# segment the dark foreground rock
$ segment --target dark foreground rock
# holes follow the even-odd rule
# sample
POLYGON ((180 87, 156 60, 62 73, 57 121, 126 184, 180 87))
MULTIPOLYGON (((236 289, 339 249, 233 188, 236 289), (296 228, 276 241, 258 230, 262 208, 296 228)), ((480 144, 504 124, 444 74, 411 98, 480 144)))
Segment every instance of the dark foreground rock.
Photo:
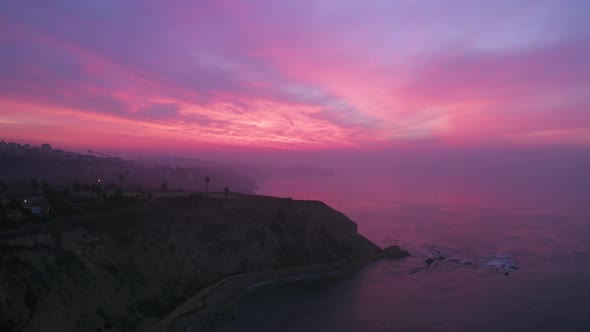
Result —
POLYGON ((407 257, 409 256, 409 252, 396 245, 393 245, 383 249, 383 254, 386 258, 391 259, 395 259, 407 257))
POLYGON ((19 235, 0 235, 0 331, 123 331, 146 330, 196 294, 230 276, 308 266, 348 264, 386 257, 403 257, 408 254, 399 247, 391 247, 383 251, 358 233, 356 224, 341 213, 320 202, 246 196, 237 199, 217 200, 190 198, 156 202, 133 210, 108 213, 61 225, 57 224, 19 235))

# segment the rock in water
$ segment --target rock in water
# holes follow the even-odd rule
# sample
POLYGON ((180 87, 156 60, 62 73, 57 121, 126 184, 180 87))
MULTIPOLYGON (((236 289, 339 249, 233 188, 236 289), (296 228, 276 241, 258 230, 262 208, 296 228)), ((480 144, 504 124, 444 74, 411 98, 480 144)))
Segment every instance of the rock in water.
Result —
POLYGON ((427 258, 424 262, 428 265, 426 266, 430 266, 434 263, 434 259, 432 258, 427 258))
POLYGON ((396 245, 393 245, 388 247, 383 250, 385 257, 391 259, 401 258, 409 256, 409 252, 403 249, 396 245))

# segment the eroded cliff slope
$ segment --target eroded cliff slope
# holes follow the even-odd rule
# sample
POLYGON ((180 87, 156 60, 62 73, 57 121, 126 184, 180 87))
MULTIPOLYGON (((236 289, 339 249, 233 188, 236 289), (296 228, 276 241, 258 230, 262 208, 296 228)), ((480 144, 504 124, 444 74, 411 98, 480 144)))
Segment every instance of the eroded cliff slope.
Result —
POLYGON ((126 211, 107 213, 72 222, 47 226, 19 234, 0 235, 0 331, 128 331, 136 329, 141 321, 160 318, 201 289, 227 276, 241 273, 310 264, 369 259, 383 255, 383 251, 358 233, 356 224, 339 212, 320 202, 246 196, 236 199, 209 199, 197 197, 147 203, 126 211))

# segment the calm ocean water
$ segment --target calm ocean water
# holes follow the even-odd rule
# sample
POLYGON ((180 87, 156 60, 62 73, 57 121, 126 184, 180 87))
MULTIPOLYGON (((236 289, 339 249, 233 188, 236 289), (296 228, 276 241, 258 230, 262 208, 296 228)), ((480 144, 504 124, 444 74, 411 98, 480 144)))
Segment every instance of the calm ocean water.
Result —
POLYGON ((302 199, 321 200, 346 214, 358 223, 360 233, 381 246, 398 244, 409 249, 414 256, 404 260, 379 262, 357 270, 321 275, 310 275, 283 281, 251 291, 245 296, 235 312, 236 320, 215 325, 211 329, 215 331, 531 331, 590 331, 590 197, 578 188, 554 188, 538 186, 464 184, 430 181, 404 181, 392 178, 328 176, 308 178, 275 178, 262 184, 259 193, 302 199), (430 265, 424 261, 429 258, 434 258, 430 265))

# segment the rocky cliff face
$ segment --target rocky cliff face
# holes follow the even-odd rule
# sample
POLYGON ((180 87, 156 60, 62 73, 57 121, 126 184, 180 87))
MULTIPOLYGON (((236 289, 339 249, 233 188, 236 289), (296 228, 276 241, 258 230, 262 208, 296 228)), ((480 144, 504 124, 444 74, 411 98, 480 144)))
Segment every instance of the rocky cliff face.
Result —
POLYGON ((139 322, 160 318, 199 290, 227 276, 246 272, 344 260, 369 259, 383 254, 382 250, 357 233, 357 225, 341 213, 320 202, 246 197, 233 200, 209 200, 190 198, 147 204, 137 210, 103 215, 62 226, 51 227, 18 235, 0 236, 0 331, 128 331, 136 329, 139 322))

